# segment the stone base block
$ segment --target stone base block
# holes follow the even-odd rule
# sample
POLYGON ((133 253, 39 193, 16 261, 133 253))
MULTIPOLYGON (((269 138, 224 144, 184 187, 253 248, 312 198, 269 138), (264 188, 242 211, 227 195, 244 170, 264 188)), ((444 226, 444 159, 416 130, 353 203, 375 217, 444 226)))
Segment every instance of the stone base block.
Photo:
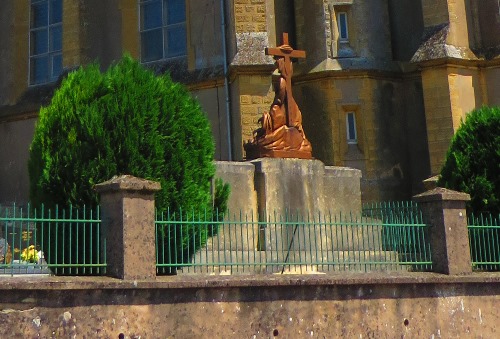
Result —
POLYGON ((274 273, 303 274, 350 271, 366 272, 373 271, 397 271, 408 270, 409 266, 396 263, 399 258, 397 252, 391 251, 331 251, 313 252, 304 250, 287 252, 257 251, 222 251, 210 252, 201 250, 192 259, 194 266, 181 268, 176 273, 181 274, 197 274, 201 273, 226 275, 235 274, 269 274, 274 273), (384 266, 372 264, 374 262, 386 262, 389 261, 396 262, 393 264, 384 266))

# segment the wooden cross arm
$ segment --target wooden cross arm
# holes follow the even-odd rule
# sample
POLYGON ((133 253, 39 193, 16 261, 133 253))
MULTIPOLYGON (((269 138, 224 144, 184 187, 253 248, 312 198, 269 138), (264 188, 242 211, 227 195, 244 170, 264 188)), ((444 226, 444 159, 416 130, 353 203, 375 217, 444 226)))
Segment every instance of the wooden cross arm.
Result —
POLYGON ((285 49, 286 48, 274 47, 269 47, 265 48, 265 54, 268 55, 283 57, 287 57, 285 56, 296 58, 306 58, 306 52, 301 50, 285 49))

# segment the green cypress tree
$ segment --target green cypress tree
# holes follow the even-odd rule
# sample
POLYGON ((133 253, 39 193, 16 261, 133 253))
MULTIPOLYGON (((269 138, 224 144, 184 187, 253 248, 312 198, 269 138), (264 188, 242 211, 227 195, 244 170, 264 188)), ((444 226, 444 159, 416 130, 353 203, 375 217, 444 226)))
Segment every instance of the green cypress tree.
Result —
MULTIPOLYGON (((108 180, 115 175, 128 174, 160 182, 162 188, 156 197, 156 208, 164 212, 168 207, 172 211, 183 210, 201 214, 212 208, 211 183, 215 170, 213 162, 214 144, 209 124, 199 105, 182 85, 173 82, 168 75, 158 76, 147 70, 129 56, 125 56, 102 74, 96 63, 70 73, 55 93, 50 105, 41 109, 30 151, 29 167, 31 200, 34 205, 81 207, 85 205, 93 207, 98 205, 98 197, 93 188, 95 184, 108 180)), ((188 227, 181 242, 177 242, 177 251, 181 253, 186 250, 187 243, 191 244, 191 253, 205 243, 209 232, 188 227)), ((49 261, 62 260, 49 253, 45 253, 49 261)), ((166 243, 173 241, 167 233, 163 233, 166 243)), ((222 190, 227 192, 228 186, 222 186, 222 190)), ((185 261, 190 257, 182 255, 185 261)), ((225 200, 218 207, 225 205, 225 200)))
POLYGON ((439 186, 471 194, 471 200, 468 204, 468 212, 476 214, 489 213, 497 216, 500 212, 500 107, 483 107, 468 114, 466 119, 459 128, 453 138, 438 182, 439 186))

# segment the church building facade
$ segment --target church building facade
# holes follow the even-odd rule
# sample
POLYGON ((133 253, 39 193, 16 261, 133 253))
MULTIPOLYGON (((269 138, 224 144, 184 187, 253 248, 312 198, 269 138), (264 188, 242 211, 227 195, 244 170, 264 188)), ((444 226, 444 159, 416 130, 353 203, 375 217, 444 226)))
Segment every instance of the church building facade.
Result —
POLYGON ((3 0, 0 7, 0 202, 28 202, 27 159, 39 108, 49 103, 52 94, 66 74, 77 67, 98 61, 103 69, 127 52, 158 74, 169 72, 174 80, 184 83, 200 102, 210 120, 216 144, 216 160, 244 161, 245 156, 243 144, 252 138, 260 117, 270 108, 274 95, 272 84, 274 60, 264 52, 266 47, 280 46, 284 31, 288 33, 291 47, 306 51, 307 58, 294 62, 293 94, 302 114, 304 130, 312 146, 313 156, 328 165, 355 167, 362 171, 362 192, 364 201, 407 199, 423 190, 422 180, 439 173, 452 137, 468 112, 484 105, 500 105, 500 3, 496 0, 105 0, 3 0))

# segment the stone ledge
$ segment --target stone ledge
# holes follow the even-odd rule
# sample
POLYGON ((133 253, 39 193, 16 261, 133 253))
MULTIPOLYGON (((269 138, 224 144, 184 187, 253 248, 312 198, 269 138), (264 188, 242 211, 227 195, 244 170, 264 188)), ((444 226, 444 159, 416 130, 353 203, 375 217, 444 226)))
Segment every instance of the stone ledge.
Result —
POLYGON ((433 273, 384 272, 376 273, 360 273, 340 272, 336 274, 323 275, 319 274, 301 275, 270 275, 208 276, 204 275, 194 276, 160 276, 154 281, 127 281, 106 277, 79 277, 25 276, 10 276, 0 277, 0 291, 19 290, 29 290, 33 291, 48 290, 102 290, 161 289, 225 288, 258 287, 311 286, 369 285, 382 285, 463 284, 483 284, 500 283, 500 273, 475 273, 468 275, 448 275, 433 273))
POLYGON ((144 179, 139 178, 129 175, 124 175, 120 176, 116 176, 109 180, 99 184, 95 185, 95 190, 100 193, 114 191, 120 191, 124 190, 129 191, 148 192, 157 191, 161 189, 160 183, 144 179))
POLYGON ((413 199, 418 202, 442 201, 470 201, 470 194, 455 191, 440 187, 436 187, 436 188, 418 195, 414 196, 413 199))
POLYGON ((362 171, 354 168, 345 167, 333 166, 325 166, 325 175, 337 177, 348 177, 361 178, 362 176, 362 171))

